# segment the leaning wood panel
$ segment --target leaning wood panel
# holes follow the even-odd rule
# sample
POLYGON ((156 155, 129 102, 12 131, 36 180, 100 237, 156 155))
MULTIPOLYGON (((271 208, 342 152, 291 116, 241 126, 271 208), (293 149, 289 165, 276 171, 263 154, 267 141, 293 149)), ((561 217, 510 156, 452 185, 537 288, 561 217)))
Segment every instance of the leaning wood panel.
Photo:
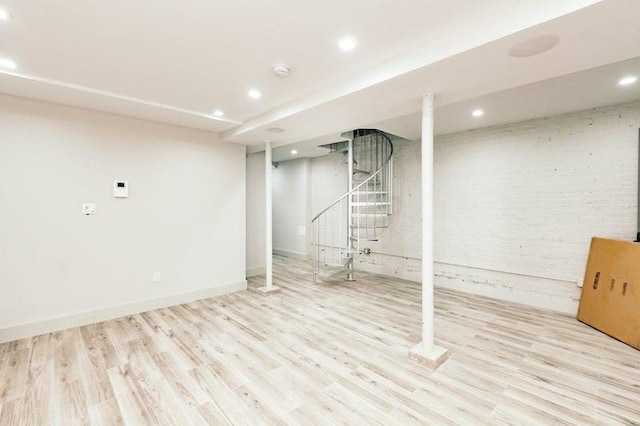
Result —
POLYGON ((631 242, 597 238, 593 238, 591 246, 578 313, 579 320, 635 348, 640 350, 640 244, 631 242))

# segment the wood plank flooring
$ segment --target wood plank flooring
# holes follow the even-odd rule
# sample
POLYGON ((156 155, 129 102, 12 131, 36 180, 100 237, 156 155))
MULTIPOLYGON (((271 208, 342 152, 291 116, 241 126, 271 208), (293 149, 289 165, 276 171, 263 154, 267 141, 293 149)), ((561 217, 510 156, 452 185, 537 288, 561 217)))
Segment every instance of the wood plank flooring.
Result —
POLYGON ((420 340, 420 284, 360 273, 356 283, 338 282, 311 286, 310 263, 276 256, 274 281, 283 291, 265 298, 255 292, 265 278, 251 278, 249 291, 168 308, 0 345, 0 425, 90 425, 321 424, 382 425, 467 424, 640 424, 640 352, 568 317, 560 314, 446 290, 436 290, 436 343, 450 349, 450 359, 434 374, 408 359, 408 350, 420 340))

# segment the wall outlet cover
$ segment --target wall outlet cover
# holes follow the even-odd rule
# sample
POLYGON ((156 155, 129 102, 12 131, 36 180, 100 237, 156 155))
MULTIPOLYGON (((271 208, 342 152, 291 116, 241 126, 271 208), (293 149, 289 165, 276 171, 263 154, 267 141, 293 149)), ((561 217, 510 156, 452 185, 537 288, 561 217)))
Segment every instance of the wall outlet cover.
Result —
POLYGON ((96 213, 96 204, 94 203, 83 203, 82 206, 82 214, 87 215, 95 215, 96 213))

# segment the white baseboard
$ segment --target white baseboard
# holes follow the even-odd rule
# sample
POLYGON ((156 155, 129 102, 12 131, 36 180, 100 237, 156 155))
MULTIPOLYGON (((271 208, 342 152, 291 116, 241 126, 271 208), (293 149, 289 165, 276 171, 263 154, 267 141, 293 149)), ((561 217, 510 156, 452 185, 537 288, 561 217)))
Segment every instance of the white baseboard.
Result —
POLYGON ((251 268, 246 270, 246 278, 254 277, 255 276, 262 275, 266 274, 266 267, 262 266, 262 267, 251 268))
POLYGON ((310 256, 307 254, 292 252, 284 250, 273 248, 273 254, 276 255, 293 258, 301 260, 310 260, 310 256))
POLYGON ((247 289, 247 280, 240 282, 222 285, 186 293, 177 294, 155 299, 142 301, 103 309, 95 311, 81 313, 8 327, 0 329, 0 343, 36 336, 42 334, 109 320, 138 313, 177 305, 207 298, 215 297, 247 289))

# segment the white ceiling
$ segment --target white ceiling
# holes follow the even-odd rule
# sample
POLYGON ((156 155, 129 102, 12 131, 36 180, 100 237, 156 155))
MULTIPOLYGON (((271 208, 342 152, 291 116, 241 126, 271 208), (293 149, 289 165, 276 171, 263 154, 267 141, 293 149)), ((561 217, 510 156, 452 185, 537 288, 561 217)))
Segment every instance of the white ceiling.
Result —
MULTIPOLYGON (((639 75, 638 61, 627 61, 640 56, 640 0, 525 0, 400 0, 326 0, 319 2, 293 0, 201 0, 71 1, 4 0, 0 5, 12 14, 12 22, 0 22, 0 57, 11 57, 19 66, 14 72, 0 71, 0 92, 212 131, 226 141, 258 146, 271 139, 276 146, 296 143, 301 152, 317 143, 335 140, 343 130, 380 124, 388 131, 415 138, 421 94, 428 90, 436 94, 437 130, 442 132, 489 125, 548 113, 593 106, 595 95, 584 99, 569 93, 584 93, 584 86, 561 77, 620 62, 639 75), (560 36, 560 43, 552 51, 530 58, 512 58, 506 53, 513 44, 549 32, 560 36), (354 36, 360 44, 353 52, 341 52, 335 44, 344 35, 354 36), (468 107, 485 102, 487 113, 480 121, 468 123, 468 107), (270 71, 271 64, 283 62, 291 67, 291 77, 279 80, 270 71), (549 98, 563 89, 562 107, 548 109, 549 98), (254 86, 264 94, 259 100, 249 99, 246 94, 254 86), (222 120, 211 115, 217 108, 226 111, 222 120), (276 135, 265 130, 271 127, 282 127, 285 131, 276 135), (545 80, 551 81, 546 89, 534 85, 545 80), (537 100, 523 104, 522 96, 537 100), (577 102, 563 102, 568 97, 577 102)), ((617 78, 622 68, 588 74, 591 82, 617 78)))
MULTIPOLYGON (((625 88, 618 85, 618 81, 623 77, 629 75, 640 75, 640 56, 632 59, 518 87, 442 106, 435 110, 435 133, 439 135, 484 127, 522 121, 530 119, 640 100, 640 83, 625 88), (473 117, 470 113, 476 109, 481 109, 486 113, 481 117, 473 117)), ((365 127, 382 129, 390 133, 400 135, 408 139, 415 140, 420 138, 421 112, 417 112, 407 115, 369 124, 365 127)))
MULTIPOLYGON (((624 87, 619 86, 618 82, 621 77, 629 75, 640 75, 640 56, 632 59, 554 78, 441 106, 435 109, 434 118, 436 135, 440 135, 538 118, 548 116, 640 100, 640 84, 624 87), (481 117, 473 117, 470 112, 481 108, 485 114, 481 117)), ((274 149, 273 156, 274 161, 284 161, 305 156, 312 157, 326 154, 328 149, 317 146, 342 140, 336 132, 324 136, 303 140, 274 149), (297 155, 290 154, 293 149, 298 151, 297 155)), ((421 110, 412 113, 383 120, 364 124, 361 128, 376 128, 410 140, 419 140, 421 136, 421 110)), ((259 151, 257 146, 250 151, 259 151)))

